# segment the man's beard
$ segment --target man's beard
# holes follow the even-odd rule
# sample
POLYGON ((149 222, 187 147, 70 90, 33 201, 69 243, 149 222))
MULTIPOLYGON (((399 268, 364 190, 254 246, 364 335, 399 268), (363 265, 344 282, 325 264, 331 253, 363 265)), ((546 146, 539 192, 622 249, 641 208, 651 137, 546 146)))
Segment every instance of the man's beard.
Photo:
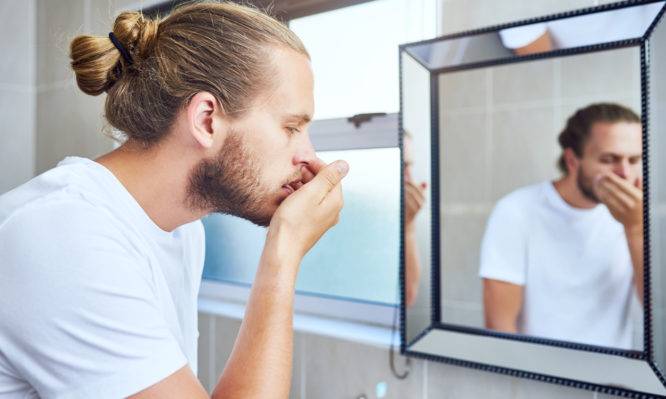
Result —
POLYGON ((577 185, 584 197, 591 201, 598 204, 600 202, 598 198, 594 192, 593 186, 594 182, 594 178, 586 175, 581 165, 578 170, 577 185))
POLYGON ((189 205, 193 208, 234 215, 250 221, 260 226, 269 226, 273 213, 270 209, 270 191, 263 187, 260 180, 260 168, 258 164, 258 159, 243 142, 239 133, 231 132, 216 157, 202 160, 193 170, 190 175, 187 197, 189 205))

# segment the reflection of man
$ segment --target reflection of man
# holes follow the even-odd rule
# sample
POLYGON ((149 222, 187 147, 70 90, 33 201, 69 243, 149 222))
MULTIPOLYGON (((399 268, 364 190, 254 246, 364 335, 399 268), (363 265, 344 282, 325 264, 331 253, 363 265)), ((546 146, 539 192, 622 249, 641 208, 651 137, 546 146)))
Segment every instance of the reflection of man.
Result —
POLYGON ((558 180, 520 189, 499 200, 491 215, 482 243, 480 275, 483 279, 483 295, 486 327, 496 330, 606 346, 630 348, 632 337, 630 305, 635 288, 639 298, 643 298, 643 243, 641 157, 641 127, 639 117, 627 108, 613 104, 594 104, 577 111, 569 120, 559 139, 563 152, 558 165, 565 175, 558 180))
POLYGON ((411 169, 414 159, 413 140, 410 133, 405 131, 403 144, 404 172, 405 217, 405 290, 406 306, 409 307, 413 305, 417 297, 421 271, 420 259, 419 258, 415 225, 415 218, 425 201, 424 193, 426 186, 425 181, 416 186, 411 175, 411 169))

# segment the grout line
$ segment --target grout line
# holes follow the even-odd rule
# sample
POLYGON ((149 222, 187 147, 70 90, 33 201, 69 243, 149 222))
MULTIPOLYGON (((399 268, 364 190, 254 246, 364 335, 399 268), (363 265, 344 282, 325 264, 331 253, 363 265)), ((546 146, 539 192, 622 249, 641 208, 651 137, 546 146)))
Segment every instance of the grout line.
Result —
POLYGON ((305 353, 306 349, 306 345, 303 344, 305 337, 302 333, 300 340, 299 338, 301 364, 300 371, 301 374, 300 379, 300 395, 299 399, 306 399, 306 384, 307 372, 306 374, 307 366, 306 368, 307 357, 305 353))
POLYGON ((493 159, 492 158, 493 134, 493 125, 492 121, 494 116, 494 108, 492 99, 493 95, 493 69, 489 67, 486 71, 486 95, 485 102, 486 114, 485 119, 486 129, 486 160, 485 164, 486 168, 486 177, 484 187, 484 197, 487 201, 491 198, 492 188, 491 186, 492 182, 493 159))
POLYGON ((85 31, 87 35, 91 33, 91 21, 92 17, 91 12, 91 6, 90 1, 92 0, 84 0, 84 33, 85 31))
POLYGON ((423 364, 423 399, 428 399, 428 393, 429 389, 428 384, 428 367, 429 361, 424 359, 423 364))
POLYGON ((72 78, 44 84, 38 85, 36 87, 36 91, 38 94, 54 90, 63 89, 67 88, 74 87, 74 80, 72 75, 72 78))
POLYGON ((217 315, 209 314, 209 324, 208 328, 209 332, 209 360, 208 364, 209 370, 208 369, 209 381, 208 391, 210 395, 211 394, 216 384, 217 380, 215 373, 215 368, 216 364, 215 360, 216 356, 216 342, 217 340, 215 328, 217 315))

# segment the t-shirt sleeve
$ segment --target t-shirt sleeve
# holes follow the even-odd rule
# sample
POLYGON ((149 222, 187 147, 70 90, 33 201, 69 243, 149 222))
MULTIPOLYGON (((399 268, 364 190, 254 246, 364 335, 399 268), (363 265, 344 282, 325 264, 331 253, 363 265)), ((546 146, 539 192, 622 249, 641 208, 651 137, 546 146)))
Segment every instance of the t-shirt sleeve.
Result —
POLYGON ((0 286, 3 298, 14 305, 0 307, 4 325, 0 331, 0 346, 18 374, 24 379, 44 398, 121 398, 134 394, 162 380, 187 364, 187 359, 169 327, 159 295, 154 286, 150 263, 140 251, 142 247, 122 230, 110 216, 85 206, 70 210, 62 207, 45 207, 31 212, 28 217, 11 218, 3 228, 13 232, 0 246, 7 262, 0 286))
POLYGON ((498 202, 490 216, 487 225, 482 241, 480 259, 479 277, 498 280, 524 286, 526 279, 526 268, 527 226, 523 211, 509 198, 504 198, 498 202))

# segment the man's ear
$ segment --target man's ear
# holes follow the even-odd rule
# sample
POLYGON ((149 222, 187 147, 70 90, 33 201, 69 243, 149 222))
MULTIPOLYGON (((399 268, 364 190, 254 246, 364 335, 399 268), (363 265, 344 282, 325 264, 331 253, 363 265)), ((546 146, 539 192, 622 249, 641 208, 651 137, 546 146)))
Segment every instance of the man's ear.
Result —
POLYGON ((199 92, 191 99, 186 108, 188 130, 194 139, 203 147, 207 149, 212 147, 214 142, 226 134, 220 122, 220 117, 224 114, 215 96, 208 92, 199 92))
POLYGON ((564 159, 566 164, 567 170, 569 175, 576 173, 579 167, 580 161, 576 155, 572 148, 566 148, 564 151, 564 159))

